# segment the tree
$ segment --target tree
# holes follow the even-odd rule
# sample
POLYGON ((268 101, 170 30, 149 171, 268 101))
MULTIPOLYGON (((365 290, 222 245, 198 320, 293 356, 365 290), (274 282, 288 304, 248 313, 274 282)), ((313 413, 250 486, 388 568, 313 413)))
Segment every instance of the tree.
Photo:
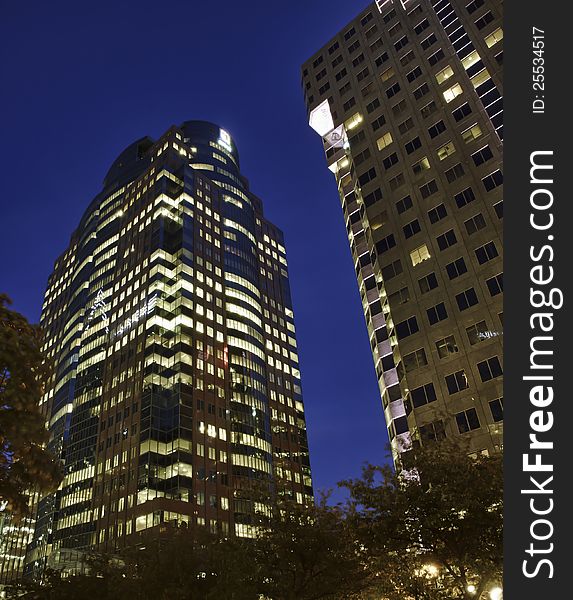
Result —
POLYGON ((403 455, 401 469, 395 471, 389 466, 380 467, 369 465, 364 469, 361 479, 341 482, 350 492, 347 517, 356 527, 360 539, 368 551, 371 569, 379 575, 380 589, 388 599, 440 600, 445 599, 481 600, 486 598, 489 590, 501 581, 502 573, 503 482, 501 456, 471 458, 464 449, 446 442, 409 450, 403 455))
POLYGON ((368 585, 367 573, 360 548, 350 528, 344 519, 341 510, 327 505, 327 497, 323 498, 315 505, 298 503, 287 497, 279 497, 268 502, 270 510, 261 521, 264 525, 261 532, 255 541, 254 559, 259 571, 260 590, 264 597, 276 600, 293 600, 346 599, 357 598, 368 585))
POLYGON ((45 448, 48 437, 44 416, 40 412, 39 404, 48 374, 48 370, 41 349, 41 337, 39 328, 30 324, 22 315, 7 308, 11 301, 6 295, 0 294, 0 508, 9 511, 16 520, 27 512, 29 491, 48 493, 57 488, 61 480, 61 473, 59 465, 45 448))

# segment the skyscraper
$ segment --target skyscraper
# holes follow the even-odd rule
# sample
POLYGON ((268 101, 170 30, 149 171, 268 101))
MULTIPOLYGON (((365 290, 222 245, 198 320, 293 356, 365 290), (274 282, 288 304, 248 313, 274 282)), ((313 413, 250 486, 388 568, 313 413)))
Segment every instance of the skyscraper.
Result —
POLYGON ((502 365, 503 278, 502 255, 502 139, 503 133, 501 1, 494 0, 449 1, 381 0, 369 6, 302 66, 302 83, 311 127, 321 136, 329 169, 335 174, 365 314, 389 436, 395 457, 402 446, 426 439, 462 437, 468 440, 471 452, 495 452, 501 448, 503 417, 502 365))
POLYGON ((114 551, 132 543, 139 532, 197 523, 224 534, 253 535, 253 506, 247 491, 253 482, 263 482, 303 503, 313 495, 292 307, 283 233, 264 217, 261 200, 254 195, 240 172, 237 148, 228 131, 205 121, 189 121, 168 130, 158 141, 145 137, 127 147, 115 160, 104 179, 103 188, 87 208, 65 252, 57 259, 47 287, 41 320, 45 333, 45 350, 54 364, 54 372, 42 402, 51 434, 50 449, 64 461, 65 478, 58 492, 38 502, 33 540, 28 547, 25 572, 40 572, 46 564, 74 568, 87 548, 114 551))

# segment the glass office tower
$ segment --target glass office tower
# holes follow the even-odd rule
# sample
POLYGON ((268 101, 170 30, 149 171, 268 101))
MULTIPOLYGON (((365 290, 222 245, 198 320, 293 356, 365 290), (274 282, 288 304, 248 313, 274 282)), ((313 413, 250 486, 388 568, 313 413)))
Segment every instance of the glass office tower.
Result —
POLYGON ((366 320, 389 436, 396 457, 402 448, 425 439, 464 438, 472 452, 498 452, 502 445, 503 409, 502 370, 503 275, 502 256, 502 148, 503 126, 502 72, 502 2, 497 0, 430 0, 380 0, 367 8, 309 59, 302 67, 302 84, 311 127, 321 136, 328 166, 336 178, 366 320))
POLYGON ((205 121, 189 121, 168 130, 158 141, 145 137, 127 147, 112 164, 100 192, 88 207, 65 252, 57 260, 46 291, 41 320, 45 333, 45 350, 56 367, 42 402, 51 434, 50 448, 65 464, 65 478, 58 492, 38 502, 33 538, 27 552, 25 571, 31 575, 49 565, 76 569, 86 548, 113 551, 134 543, 139 532, 200 524, 217 533, 253 536, 253 505, 247 490, 262 484, 301 503, 312 498, 311 474, 285 247, 282 232, 264 217, 261 200, 252 193, 240 170, 236 144, 226 130, 205 121))

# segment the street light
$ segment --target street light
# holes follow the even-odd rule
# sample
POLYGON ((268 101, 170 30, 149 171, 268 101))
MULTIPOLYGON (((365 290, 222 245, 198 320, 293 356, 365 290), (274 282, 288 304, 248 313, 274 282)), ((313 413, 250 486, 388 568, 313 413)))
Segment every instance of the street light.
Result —
POLYGON ((502 588, 498 587, 496 587, 491 590, 490 591, 490 596, 491 600, 502 600, 503 596, 503 592, 502 588))
POLYGON ((467 591, 472 594, 476 592, 476 588, 475 585, 471 584, 467 586, 467 591))

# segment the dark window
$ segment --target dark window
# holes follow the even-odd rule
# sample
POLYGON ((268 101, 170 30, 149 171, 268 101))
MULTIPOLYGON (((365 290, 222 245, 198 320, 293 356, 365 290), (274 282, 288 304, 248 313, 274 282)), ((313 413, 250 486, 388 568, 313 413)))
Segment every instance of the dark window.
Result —
POLYGON ((440 321, 445 320, 448 316, 446 308, 444 303, 442 302, 426 310, 428 318, 429 324, 433 325, 440 321))
POLYGON ((485 147, 479 150, 471 155, 474 162, 477 167, 484 163, 493 158, 493 154, 489 146, 485 146, 485 147))
POLYGON ((361 186, 376 178, 376 169, 373 167, 366 172, 358 177, 359 182, 361 186))
POLYGON ((423 119, 428 117, 435 112, 436 112, 437 108, 435 101, 432 101, 420 109, 420 113, 423 119))
POLYGON ((451 168, 445 171, 445 176, 449 183, 453 183, 455 180, 464 175, 465 172, 461 163, 458 163, 451 168))
POLYGON ((476 27, 480 30, 487 26, 488 24, 494 20, 494 18, 490 10, 489 12, 485 13, 482 17, 475 21, 475 23, 476 27))
POLYGON ((452 354, 458 353, 459 350, 454 336, 451 335, 436 341, 435 343, 438 354, 440 358, 445 358, 452 354))
POLYGON ((345 41, 348 41, 356 32, 355 28, 353 27, 345 33, 344 36, 345 41))
POLYGON ((478 298, 474 288, 472 287, 460 293, 455 296, 458 307, 461 312, 479 303, 478 298))
POLYGON ((348 74, 346 68, 344 68, 334 75, 336 76, 335 77, 336 81, 339 81, 348 74))
POLYGON ((436 65, 439 61, 443 59, 445 55, 445 54, 442 48, 437 51, 428 58, 428 63, 432 66, 436 65))
POLYGON ((403 339, 419 331, 416 317, 412 316, 396 325, 396 334, 399 339, 403 339))
POLYGON ((487 192, 489 192, 503 183, 503 175, 501 171, 497 170, 489 175, 482 179, 482 182, 487 192))
POLYGON ((426 443, 434 441, 438 441, 442 440, 446 438, 446 434, 444 425, 442 420, 436 420, 434 422, 420 426, 419 431, 421 440, 426 443))
POLYGON ((502 219, 503 217, 503 201, 500 201, 493 206, 495 212, 499 219, 502 219))
POLYGON ((400 87, 399 83, 396 83, 386 90, 386 94, 388 98, 392 98, 394 95, 400 91, 400 87))
POLYGON ((463 274, 467 272, 467 268, 463 257, 461 257, 446 265, 446 271, 450 280, 454 279, 463 274))
POLYGON ((349 46, 348 47, 348 51, 350 54, 352 53, 360 47, 360 42, 361 41, 357 40, 354 42, 349 46))
POLYGON ((376 99, 369 103, 366 107, 368 113, 372 112, 381 106, 380 100, 377 97, 376 99))
POLYGON ((429 91, 429 87, 427 83, 425 83, 413 91, 414 99, 418 100, 428 93, 429 91))
POLYGON ((364 197, 364 202, 367 207, 370 206, 383 197, 382 192, 382 191, 379 187, 378 189, 364 197))
POLYGON ((360 64, 365 61, 364 54, 362 53, 356 57, 352 62, 353 66, 356 67, 360 64))
POLYGON ((473 0, 473 1, 469 3, 466 7, 467 10, 469 14, 471 14, 477 10, 480 7, 484 5, 485 0, 473 0))
POLYGON ((407 73, 406 77, 409 83, 411 83, 420 76, 422 75, 422 71, 420 67, 419 66, 408 73, 407 73))
POLYGON ((328 53, 331 54, 335 52, 339 47, 339 43, 337 42, 336 41, 333 45, 328 48, 328 53))
POLYGON ((388 181, 390 187, 393 191, 405 184, 405 178, 403 174, 404 173, 399 173, 399 174, 392 178, 388 181))
POLYGON ((470 387, 464 370, 462 369, 445 377, 445 381, 448 389, 449 395, 452 395, 470 387))
POLYGON ((373 17, 373 16, 371 12, 370 12, 361 19, 361 25, 365 25, 374 18, 373 17))
POLYGON ((453 229, 448 230, 448 231, 436 238, 437 243, 440 250, 442 251, 452 246, 457 243, 457 239, 453 229))
POLYGON ((469 187, 454 196, 458 208, 461 208, 466 205, 475 200, 475 195, 471 187, 469 187))
POLYGON ((431 138, 438 136, 438 135, 446 130, 446 127, 442 119, 440 121, 436 123, 429 128, 428 127, 428 132, 431 138))
POLYGON ((396 245, 394 234, 390 234, 384 238, 375 244, 376 250, 379 255, 384 253, 396 245))
POLYGON ((339 54, 331 63, 333 68, 337 66, 339 64, 343 62, 343 57, 340 55, 339 54))
POLYGON ((406 372, 410 372, 428 364, 426 354, 424 348, 421 348, 403 356, 403 365, 406 372))
POLYGON ((429 23, 427 18, 414 27, 415 34, 420 35, 425 29, 429 27, 429 23))
MULTIPOLYGON (((355 98, 353 97, 343 104, 343 107, 344 111, 348 111, 351 108, 356 104, 355 98)), ((343 89, 345 88, 343 88, 340 90, 342 94, 343 93, 343 89)), ((350 88, 350 84, 348 84, 348 88, 350 88)))
POLYGON ((434 401, 437 399, 433 383, 429 383, 414 389, 410 392, 412 403, 415 408, 418 408, 434 401))
POLYGON ((413 236, 421 231, 421 228, 418 220, 415 219, 403 227, 404 236, 407 239, 413 236))
POLYGON ((486 227, 486 223, 484 218, 482 214, 480 213, 465 221, 464 224, 469 235, 471 235, 482 229, 486 227))
POLYGON ((475 252, 479 264, 483 264, 494 258, 498 256, 498 253, 495 245, 493 241, 492 241, 476 249, 475 252))
POLYGON ((458 108, 453 111, 452 114, 455 120, 458 122, 460 121, 467 116, 472 113, 472 110, 469 104, 466 101, 466 103, 462 105, 458 108))
POLYGON ((475 408, 471 408, 455 415, 459 433, 462 434, 480 428, 480 424, 478 416, 475 408))
POLYGON ((431 34, 430 36, 424 39, 421 43, 421 47, 425 50, 426 50, 437 41, 435 34, 431 34))
POLYGON ((492 297, 499 294, 503 292, 503 273, 498 274, 493 277, 486 280, 486 284, 490 293, 492 297))
POLYGON ((428 216, 432 224, 436 223, 447 216, 447 211, 445 205, 442 203, 428 211, 428 216))
POLYGON ((396 203, 397 213, 401 214, 412 208, 413 204, 410 196, 408 195, 403 198, 397 202, 396 203))
POLYGON ((410 51, 400 58, 400 65, 405 66, 415 59, 415 55, 413 51, 412 50, 410 51))
POLYGON ((480 375, 482 382, 486 382, 492 379, 499 377, 503 374, 503 371, 498 357, 495 356, 481 362, 477 365, 480 375))
POLYGON ((383 20, 386 24, 390 22, 396 15, 396 11, 393 9, 387 13, 383 16, 383 20))
POLYGON ((503 397, 501 397, 496 399, 489 402, 490 409, 492 416, 494 422, 498 422, 503 421, 503 397))
POLYGON ((401 100, 392 106, 392 111, 395 116, 398 116, 407 110, 407 104, 405 100, 401 100))
POLYGON ((396 165, 399 161, 397 153, 394 152, 383 160, 383 165, 387 171, 389 169, 393 166, 396 165))
POLYGON ((412 153, 417 149, 421 147, 421 141, 419 137, 416 137, 404 145, 407 154, 411 154, 412 153))
POLYGON ((465 329, 469 340, 471 345, 475 345, 477 343, 488 339, 487 335, 488 331, 487 325, 485 319, 465 329))
POLYGON ((398 128, 400 133, 404 134, 414 126, 413 118, 409 118, 399 124, 398 128))
POLYGON ((313 68, 316 68, 319 64, 323 62, 323 56, 319 56, 316 60, 314 60, 313 64, 313 68))
POLYGON ((375 61, 376 66, 379 67, 385 62, 388 60, 389 56, 387 52, 384 52, 383 54, 378 57, 375 61))
POLYGON ((418 280, 418 283, 422 294, 429 292, 429 291, 438 287, 438 283, 437 278, 434 272, 433 272, 418 280))
POLYGON ((381 272, 382 276, 385 281, 389 281, 394 277, 402 273, 403 270, 400 259, 397 260, 381 268, 381 272))
POLYGON ((437 192, 438 190, 437 184, 435 180, 433 180, 419 188, 421 194, 423 198, 426 198, 437 192))
POLYGON ((372 129, 375 131, 381 127, 386 123, 386 118, 382 115, 379 116, 379 117, 372 122, 372 129))
POLYGON ((394 45, 396 51, 398 51, 402 48, 406 46, 408 44, 408 40, 407 36, 404 36, 398 40, 394 45))

